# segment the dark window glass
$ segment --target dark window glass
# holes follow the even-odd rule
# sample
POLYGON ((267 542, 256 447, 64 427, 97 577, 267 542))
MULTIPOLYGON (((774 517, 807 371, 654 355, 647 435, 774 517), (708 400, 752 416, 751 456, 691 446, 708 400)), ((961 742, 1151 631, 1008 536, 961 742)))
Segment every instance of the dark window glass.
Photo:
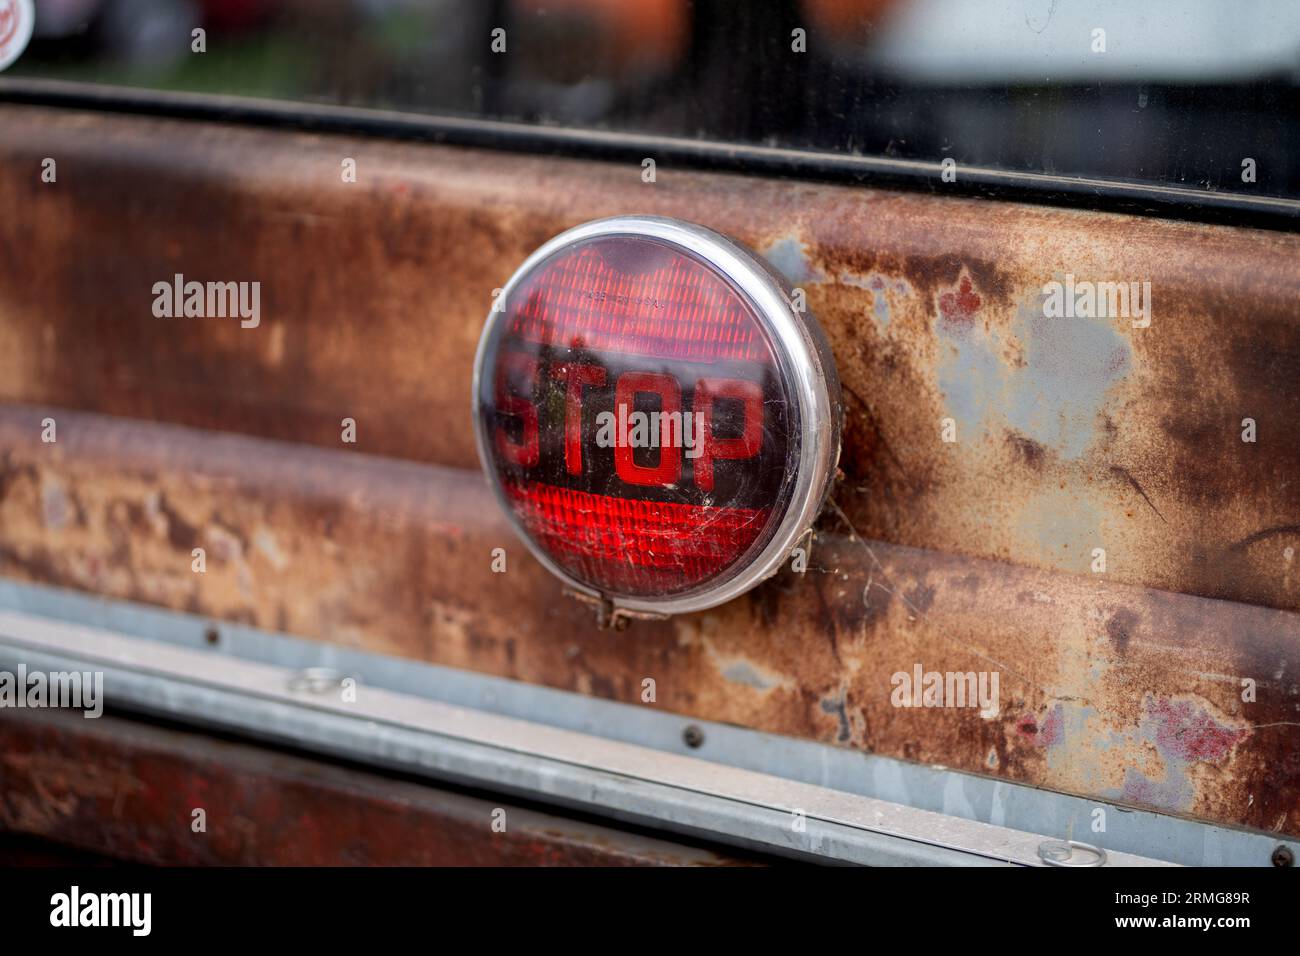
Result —
POLYGON ((37 77, 402 110, 935 162, 947 157, 962 165, 1300 199, 1296 96, 1300 67, 1300 1, 1272 0, 685 0, 38 0, 37 38, 5 77, 37 77), (193 30, 204 29, 206 52, 192 53, 193 30))

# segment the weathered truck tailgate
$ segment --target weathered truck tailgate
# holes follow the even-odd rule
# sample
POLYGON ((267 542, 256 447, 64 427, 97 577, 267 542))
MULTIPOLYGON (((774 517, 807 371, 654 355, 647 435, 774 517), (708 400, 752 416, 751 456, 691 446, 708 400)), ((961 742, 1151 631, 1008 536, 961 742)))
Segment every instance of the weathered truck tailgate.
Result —
POLYGON ((32 106, 0 105, 0 208, 23 211, 0 222, 0 572, 7 578, 180 611, 212 621, 214 646, 231 624, 643 706, 644 680, 655 681, 657 711, 1025 784, 1095 801, 1282 835, 1300 835, 1300 522, 1300 388, 1300 239, 1293 233, 671 168, 649 188, 634 165, 32 106), (473 353, 493 293, 534 248, 569 225, 627 211, 691 219, 744 241, 800 286, 830 339, 844 388, 845 429, 839 476, 802 575, 787 570, 740 599, 711 611, 607 631, 518 545, 477 469, 469 402, 473 353), (152 283, 175 273, 257 278, 265 289, 261 327, 149 316, 152 283), (1070 276, 1083 281, 1142 275, 1155 291, 1149 328, 1124 320, 1064 323, 1042 318, 1043 284, 1070 276), (916 669, 1001 674, 1001 709, 992 720, 971 709, 894 707, 889 675, 916 669), (44 156, 59 155, 59 189, 47 188, 34 172, 44 156), (340 184, 340 158, 356 157, 366 175, 340 184), (511 556, 505 581, 490 568, 496 547, 511 556), (357 443, 340 443, 341 419, 356 420, 357 443), (208 551, 206 574, 191 571, 194 547, 208 551), (57 443, 42 442, 43 419, 57 420, 57 443))

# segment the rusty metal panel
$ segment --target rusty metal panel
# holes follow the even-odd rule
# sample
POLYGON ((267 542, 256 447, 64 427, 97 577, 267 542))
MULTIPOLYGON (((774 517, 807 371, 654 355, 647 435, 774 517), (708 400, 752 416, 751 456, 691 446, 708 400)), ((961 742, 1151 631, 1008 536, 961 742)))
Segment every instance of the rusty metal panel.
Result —
POLYGON ((39 442, 40 409, 0 410, 3 542, 0 568, 6 575, 152 603, 339 643, 638 704, 646 677, 656 680, 657 706, 682 713, 1175 813, 1287 833, 1300 831, 1299 687, 1288 661, 1300 637, 1300 614, 863 540, 833 512, 815 542, 806 574, 785 573, 740 599, 708 613, 636 624, 622 634, 598 630, 587 607, 560 597, 556 583, 514 540, 480 476, 462 471, 66 412, 57 444, 39 442), (1001 708, 992 720, 969 708, 894 707, 891 676, 920 665, 927 671, 999 672, 1001 708), (505 579, 491 571, 490 551, 500 546, 510 555, 505 579), (191 571, 191 548, 208 548, 207 573, 191 571), (1254 701, 1242 700, 1245 679, 1255 682, 1254 701))
POLYGON ((475 467, 467 398, 473 349, 494 290, 541 241, 582 220, 628 212, 681 216, 729 233, 760 250, 802 287, 831 340, 849 403, 839 503, 864 534, 892 542, 1087 574, 1095 547, 1105 547, 1111 580, 1295 609, 1300 607, 1300 485, 1286 477, 1300 466, 1300 392, 1293 379, 1300 362, 1300 237, 1292 234, 667 169, 653 186, 624 166, 4 105, 2 159, 11 174, 0 181, 0 204, 17 212, 0 224, 0 397, 338 447, 341 418, 355 418, 362 451, 465 468, 475 467), (262 281, 265 319, 257 330, 222 321, 153 317, 151 285, 177 274, 262 281), (1133 329, 1129 320, 1044 320, 1042 285, 1070 274, 1081 280, 1150 281, 1152 327, 1133 329), (65 158, 57 185, 40 183, 39 160, 50 154, 65 158), (340 182, 340 158, 357 157, 365 172, 354 185, 340 182), (1258 442, 1241 442, 1243 417, 1257 422, 1258 442), (941 441, 943 420, 955 422, 957 442, 941 441))
POLYGON ((161 865, 713 866, 753 865, 744 855, 684 845, 485 798, 223 740, 109 717, 88 721, 67 712, 10 712, 0 719, 0 830, 34 835, 122 860, 161 865), (193 830, 195 808, 204 809, 204 831, 193 830), (505 830, 493 830, 494 812, 504 810, 505 830))
POLYGON ((1300 833, 1300 748, 1296 747, 1300 484, 1290 479, 1300 462, 1300 237, 1291 234, 661 168, 657 184, 641 183, 639 167, 3 105, 0 150, 0 253, 0 458, 0 572, 619 700, 638 701, 644 677, 657 680, 659 705, 674 711, 1267 830, 1300 833), (492 292, 539 243, 576 222, 621 212, 683 216, 756 247, 803 289, 831 339, 847 398, 843 471, 805 576, 786 574, 716 612, 601 634, 511 537, 476 474, 468 406, 471 357, 492 292), (151 286, 174 275, 263 282, 262 325, 154 318, 151 286), (892 707, 889 675, 924 669, 1002 672, 1004 706, 995 721, 965 710, 892 707), (1150 281, 1153 322, 1043 319, 1042 285, 1070 274, 1080 280, 1150 281), (40 183, 39 161, 61 156, 58 186, 40 183), (357 419, 357 448, 339 445, 341 418, 357 419), (339 161, 358 158, 360 182, 340 183, 339 161), (505 578, 490 573, 492 547, 512 556, 505 578), (208 548, 208 573, 190 572, 190 548, 208 548), (58 418, 58 443, 39 441, 44 416, 58 418), (187 429, 114 421, 84 412, 153 420, 187 429), (1242 418, 1257 421, 1258 442, 1241 441, 1242 418), (1106 573, 1092 574, 1093 548, 1106 548, 1106 573), (958 441, 941 441, 950 418, 958 441))

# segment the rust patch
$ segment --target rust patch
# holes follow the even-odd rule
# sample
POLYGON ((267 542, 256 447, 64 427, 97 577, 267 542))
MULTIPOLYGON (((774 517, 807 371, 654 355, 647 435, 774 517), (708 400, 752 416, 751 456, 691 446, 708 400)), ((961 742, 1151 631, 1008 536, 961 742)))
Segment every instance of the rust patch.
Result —
POLYGON ((0 721, 0 828, 78 846, 121 860, 154 865, 325 866, 736 866, 761 862, 742 853, 665 840, 401 780, 369 772, 110 717, 84 722, 79 715, 48 711, 12 713, 0 721), (191 828, 193 809, 204 808, 206 831, 195 833, 191 828), (492 833, 493 813, 504 808, 509 826, 502 832, 492 833))
POLYGON ((1013 432, 1007 432, 1007 440, 1015 450, 1024 464, 1037 471, 1043 467, 1046 453, 1044 447, 1038 442, 1024 437, 1013 432))
POLYGON ((1061 742, 1064 734, 1064 715, 1062 705, 1057 704, 1042 717, 1041 724, 1038 717, 1032 714, 1023 715, 1016 723, 1016 732, 1032 741, 1034 745, 1041 747, 1051 747, 1061 742))
POLYGON ((1112 614, 1106 624, 1106 632, 1114 644, 1116 652, 1121 655, 1126 653, 1131 634, 1135 631, 1139 623, 1137 616, 1130 610, 1126 608, 1120 608, 1112 614))

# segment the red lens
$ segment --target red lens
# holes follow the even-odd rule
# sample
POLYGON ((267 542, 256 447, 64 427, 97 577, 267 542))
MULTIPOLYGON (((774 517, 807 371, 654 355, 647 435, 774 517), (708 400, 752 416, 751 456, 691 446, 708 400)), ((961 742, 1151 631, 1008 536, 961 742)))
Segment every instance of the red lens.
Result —
POLYGON ((768 542, 789 498, 795 467, 798 407, 791 399, 771 340, 750 303, 726 277, 690 253, 653 237, 619 236, 584 240, 553 254, 517 280, 490 326, 481 360, 477 412, 486 458, 521 529, 541 553, 576 582, 610 597, 649 598, 687 593, 728 579, 768 542))

